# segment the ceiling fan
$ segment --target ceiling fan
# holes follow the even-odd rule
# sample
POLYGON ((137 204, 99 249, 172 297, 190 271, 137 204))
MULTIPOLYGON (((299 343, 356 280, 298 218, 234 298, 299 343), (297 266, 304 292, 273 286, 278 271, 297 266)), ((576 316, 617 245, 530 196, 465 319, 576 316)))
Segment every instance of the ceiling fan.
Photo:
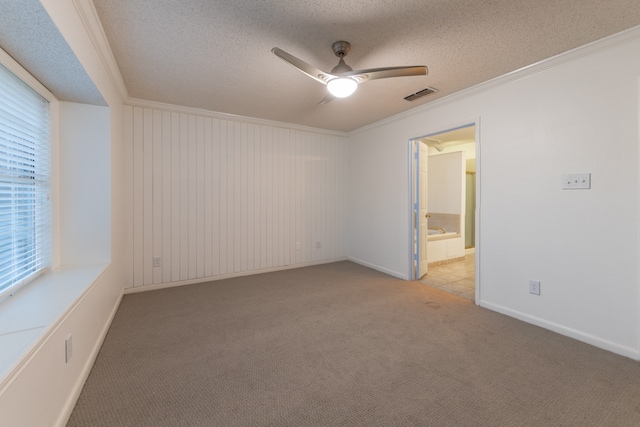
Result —
POLYGON ((411 66, 389 67, 360 70, 354 70, 344 62, 344 58, 349 52, 351 48, 350 43, 345 41, 338 41, 332 44, 332 49, 334 53, 339 59, 339 63, 332 69, 330 73, 325 72, 299 59, 276 47, 271 50, 274 54, 306 75, 327 86, 330 94, 321 101, 321 105, 336 98, 342 98, 347 97, 354 93, 358 85, 370 80, 385 78, 426 75, 428 71, 426 66, 411 66))

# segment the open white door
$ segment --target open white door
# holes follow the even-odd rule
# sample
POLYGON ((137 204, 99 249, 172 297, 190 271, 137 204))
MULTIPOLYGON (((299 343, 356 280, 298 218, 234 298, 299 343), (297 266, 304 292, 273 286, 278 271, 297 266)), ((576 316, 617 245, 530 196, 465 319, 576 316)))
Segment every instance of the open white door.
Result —
POLYGON ((428 148, 426 144, 418 141, 417 177, 418 208, 416 212, 417 236, 417 251, 418 251, 417 279, 422 278, 427 272, 428 267, 427 254, 428 218, 428 175, 427 171, 428 163, 428 148))

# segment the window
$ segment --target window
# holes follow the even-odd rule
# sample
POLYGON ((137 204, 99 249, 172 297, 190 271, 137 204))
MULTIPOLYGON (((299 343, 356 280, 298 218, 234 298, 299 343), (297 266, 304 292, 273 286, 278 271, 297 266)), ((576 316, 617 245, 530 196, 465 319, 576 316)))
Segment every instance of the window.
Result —
POLYGON ((51 263, 51 212, 49 199, 50 189, 50 134, 49 103, 30 87, 8 70, 0 65, 0 298, 5 297, 49 267, 51 263))

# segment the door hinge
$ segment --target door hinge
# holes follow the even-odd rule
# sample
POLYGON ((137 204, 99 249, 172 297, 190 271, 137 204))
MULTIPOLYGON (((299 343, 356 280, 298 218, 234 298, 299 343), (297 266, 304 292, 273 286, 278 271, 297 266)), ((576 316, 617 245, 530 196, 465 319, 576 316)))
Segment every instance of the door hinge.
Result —
POLYGON ((420 156, 417 151, 414 153, 413 154, 413 158, 417 160, 418 160, 418 159, 420 156))

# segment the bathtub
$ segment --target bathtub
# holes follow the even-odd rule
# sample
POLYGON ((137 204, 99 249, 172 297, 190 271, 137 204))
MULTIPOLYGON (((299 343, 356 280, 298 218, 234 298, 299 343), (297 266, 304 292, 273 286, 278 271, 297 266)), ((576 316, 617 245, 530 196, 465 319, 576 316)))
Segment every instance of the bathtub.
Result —
POLYGON ((464 257, 465 250, 462 235, 458 232, 453 232, 444 230, 437 227, 430 227, 436 232, 431 231, 431 233, 427 235, 427 260, 429 264, 440 262, 447 262, 451 260, 464 257))
POLYGON ((450 232, 437 227, 427 229, 428 236, 427 234, 427 240, 438 240, 456 238, 462 236, 457 232, 450 232))

